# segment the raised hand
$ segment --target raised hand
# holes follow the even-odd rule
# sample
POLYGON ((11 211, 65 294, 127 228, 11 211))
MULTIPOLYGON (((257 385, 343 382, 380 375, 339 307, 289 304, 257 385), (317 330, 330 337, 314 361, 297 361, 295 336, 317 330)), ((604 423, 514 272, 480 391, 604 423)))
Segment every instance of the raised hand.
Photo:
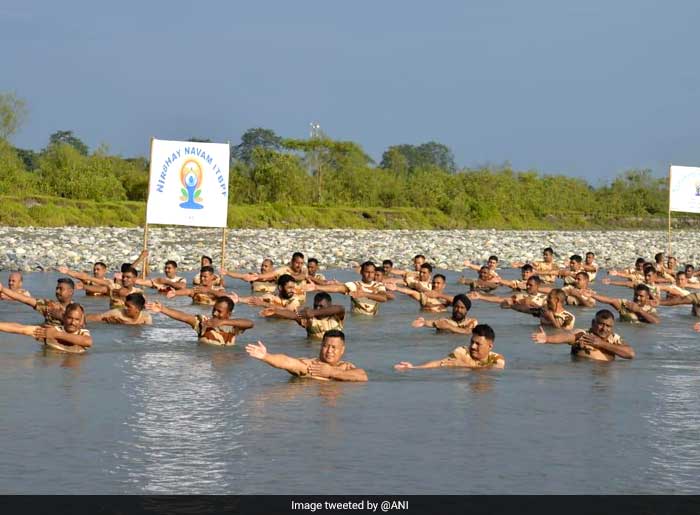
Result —
POLYGON ((258 341, 257 344, 248 344, 245 349, 248 354, 252 357, 256 359, 260 359, 260 360, 264 359, 267 354, 267 350, 265 346, 262 341, 258 341))
POLYGON ((434 321, 434 325, 437 329, 441 329, 443 330, 447 329, 451 327, 451 324, 448 319, 442 318, 434 321))
POLYGON ((57 332, 56 328, 50 327, 37 327, 34 331, 33 337, 38 340, 43 340, 51 338, 54 338, 57 332))
POLYGON ((259 312, 259 315, 263 317, 270 317, 274 315, 275 315, 276 311, 274 307, 267 307, 259 312))
POLYGON ((162 313, 162 309, 163 307, 161 303, 157 301, 152 301, 154 302, 148 302, 144 305, 146 309, 155 313, 162 313))
POLYGON ((417 328, 424 327, 426 322, 424 317, 419 317, 411 323, 412 327, 417 328))
POLYGON ((327 378, 331 378, 330 377, 334 368, 325 363, 318 361, 314 362, 308 367, 309 373, 311 376, 327 378))
POLYGON ((601 340, 600 338, 590 333, 585 333, 579 338, 578 342, 583 345, 586 345, 592 347, 598 347, 598 345, 601 340))
POLYGON ((540 325, 537 332, 532 333, 531 338, 535 343, 541 344, 545 344, 547 341, 547 336, 542 326, 540 325))

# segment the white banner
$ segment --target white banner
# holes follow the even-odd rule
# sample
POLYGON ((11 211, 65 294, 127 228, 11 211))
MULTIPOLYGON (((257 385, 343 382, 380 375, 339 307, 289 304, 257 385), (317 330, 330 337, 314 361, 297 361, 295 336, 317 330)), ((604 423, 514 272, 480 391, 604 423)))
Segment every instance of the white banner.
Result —
POLYGON ((669 206, 670 211, 700 213, 700 167, 671 166, 670 175, 669 198, 669 206))
POLYGON ((226 227, 227 223, 229 165, 229 144, 171 141, 154 139, 152 145, 149 191, 146 219, 147 224, 180 225, 210 227, 226 227))

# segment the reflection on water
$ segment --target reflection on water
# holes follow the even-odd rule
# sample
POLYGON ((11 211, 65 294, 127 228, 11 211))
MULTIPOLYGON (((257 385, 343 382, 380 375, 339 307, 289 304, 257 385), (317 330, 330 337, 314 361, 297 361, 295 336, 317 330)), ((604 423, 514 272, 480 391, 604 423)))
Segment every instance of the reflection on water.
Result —
POLYGON ((227 473, 229 460, 243 457, 241 442, 244 401, 239 394, 245 385, 239 384, 234 387, 217 378, 215 367, 234 364, 235 360, 222 356, 222 352, 215 352, 212 359, 192 359, 192 355, 184 353, 175 354, 171 353, 145 352, 124 361, 125 380, 122 387, 130 402, 133 413, 126 422, 131 438, 123 443, 123 449, 117 457, 120 463, 118 467, 127 471, 129 481, 141 491, 148 493, 162 493, 178 491, 186 484, 187 491, 194 493, 222 493, 231 491, 236 479, 227 473))
POLYGON ((666 363, 656 378, 655 386, 651 394, 655 400, 653 410, 645 415, 651 432, 650 445, 652 452, 647 473, 651 482, 658 485, 669 493, 697 493, 698 483, 697 477, 700 472, 700 409, 700 378, 696 364, 678 361, 666 363))
MULTIPOLYGON (((366 385, 298 379, 246 356, 245 343, 263 339, 271 352, 298 356, 316 356, 319 342, 309 342, 296 323, 258 319, 256 307, 236 306, 237 316, 253 318, 257 327, 238 338, 238 346, 225 349, 196 344, 194 332, 187 325, 156 314, 154 327, 123 327, 92 324, 95 346, 82 356, 43 351, 31 338, 0 334, 0 445, 5 450, 0 465, 0 493, 284 493, 559 493, 698 493, 700 406, 698 398, 700 351, 687 308, 662 311, 663 323, 659 327, 618 324, 616 329, 637 351, 636 360, 595 363, 571 358, 568 345, 535 345, 529 336, 538 326, 535 318, 476 301, 470 315, 495 327, 495 351, 507 357, 505 371, 425 370, 394 372, 392 364, 405 360, 418 363, 442 357, 469 338, 413 329, 409 324, 419 314, 416 303, 401 296, 382 306, 378 318, 347 317, 347 360, 367 370, 370 380, 366 385)), ((37 324, 36 312, 0 302, 0 319, 37 324)), ((38 296, 52 296, 56 276, 30 274, 24 283, 38 296)), ((180 298, 167 302, 190 313, 210 312, 180 298)), ((105 311, 106 300, 80 297, 89 312, 105 311)), ((581 324, 589 323, 594 310, 574 310, 581 324)), ((345 280, 353 277, 349 272, 329 272, 327 276, 345 280)), ((455 274, 449 274, 450 292, 459 292, 455 274)), ((620 296, 628 291, 599 287, 602 292, 620 296)), ((185 504, 172 506, 185 512, 198 508, 185 504)), ((348 305, 348 298, 334 295, 336 302, 348 305)))

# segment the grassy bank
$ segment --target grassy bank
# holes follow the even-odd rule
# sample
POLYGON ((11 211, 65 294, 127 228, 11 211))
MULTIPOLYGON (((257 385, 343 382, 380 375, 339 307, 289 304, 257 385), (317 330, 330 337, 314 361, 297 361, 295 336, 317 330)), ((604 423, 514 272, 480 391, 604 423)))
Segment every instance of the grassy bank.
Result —
MULTIPOLYGON (((487 221, 477 221, 452 217, 437 209, 417 208, 363 208, 341 207, 289 206, 277 204, 259 204, 255 205, 232 205, 229 209, 228 223, 230 228, 338 228, 371 229, 477 229, 485 228, 510 229, 664 229, 667 225, 666 217, 650 217, 592 216, 574 212, 564 213, 551 213, 541 218, 526 214, 509 217, 500 217, 487 221)), ((45 227, 78 226, 91 227, 95 226, 134 227, 142 226, 145 219, 145 202, 112 202, 80 201, 53 197, 31 196, 24 198, 0 196, 0 226, 40 226, 45 227)), ((700 227, 700 220, 697 216, 676 214, 674 218, 674 227, 700 227)))

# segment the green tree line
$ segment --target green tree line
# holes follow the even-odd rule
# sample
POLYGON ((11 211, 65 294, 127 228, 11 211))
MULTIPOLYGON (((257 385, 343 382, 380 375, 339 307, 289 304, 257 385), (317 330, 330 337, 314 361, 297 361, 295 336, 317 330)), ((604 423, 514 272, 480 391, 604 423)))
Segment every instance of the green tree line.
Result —
MULTIPOLYGON (((459 169, 456 165, 451 150, 439 142, 427 142, 419 145, 401 144, 388 147, 377 165, 356 142, 332 140, 324 135, 306 140, 284 138, 267 129, 255 128, 245 132, 231 151, 229 201, 236 205, 261 205, 372 208, 408 208, 433 209, 461 222, 460 226, 526 227, 549 216, 594 218, 660 216, 668 211, 668 180, 653 177, 651 170, 627 170, 607 183, 594 186, 581 179, 560 175, 544 175, 534 171, 514 171, 509 165, 459 169)), ((111 155, 105 147, 92 150, 71 131, 59 131, 51 135, 45 149, 35 151, 16 148, 8 141, 26 115, 26 109, 16 96, 0 95, 0 195, 15 197, 40 195, 80 200, 109 201, 144 201, 147 196, 149 162, 143 158, 127 158, 111 155)), ((209 141, 192 137, 189 141, 209 141)))

